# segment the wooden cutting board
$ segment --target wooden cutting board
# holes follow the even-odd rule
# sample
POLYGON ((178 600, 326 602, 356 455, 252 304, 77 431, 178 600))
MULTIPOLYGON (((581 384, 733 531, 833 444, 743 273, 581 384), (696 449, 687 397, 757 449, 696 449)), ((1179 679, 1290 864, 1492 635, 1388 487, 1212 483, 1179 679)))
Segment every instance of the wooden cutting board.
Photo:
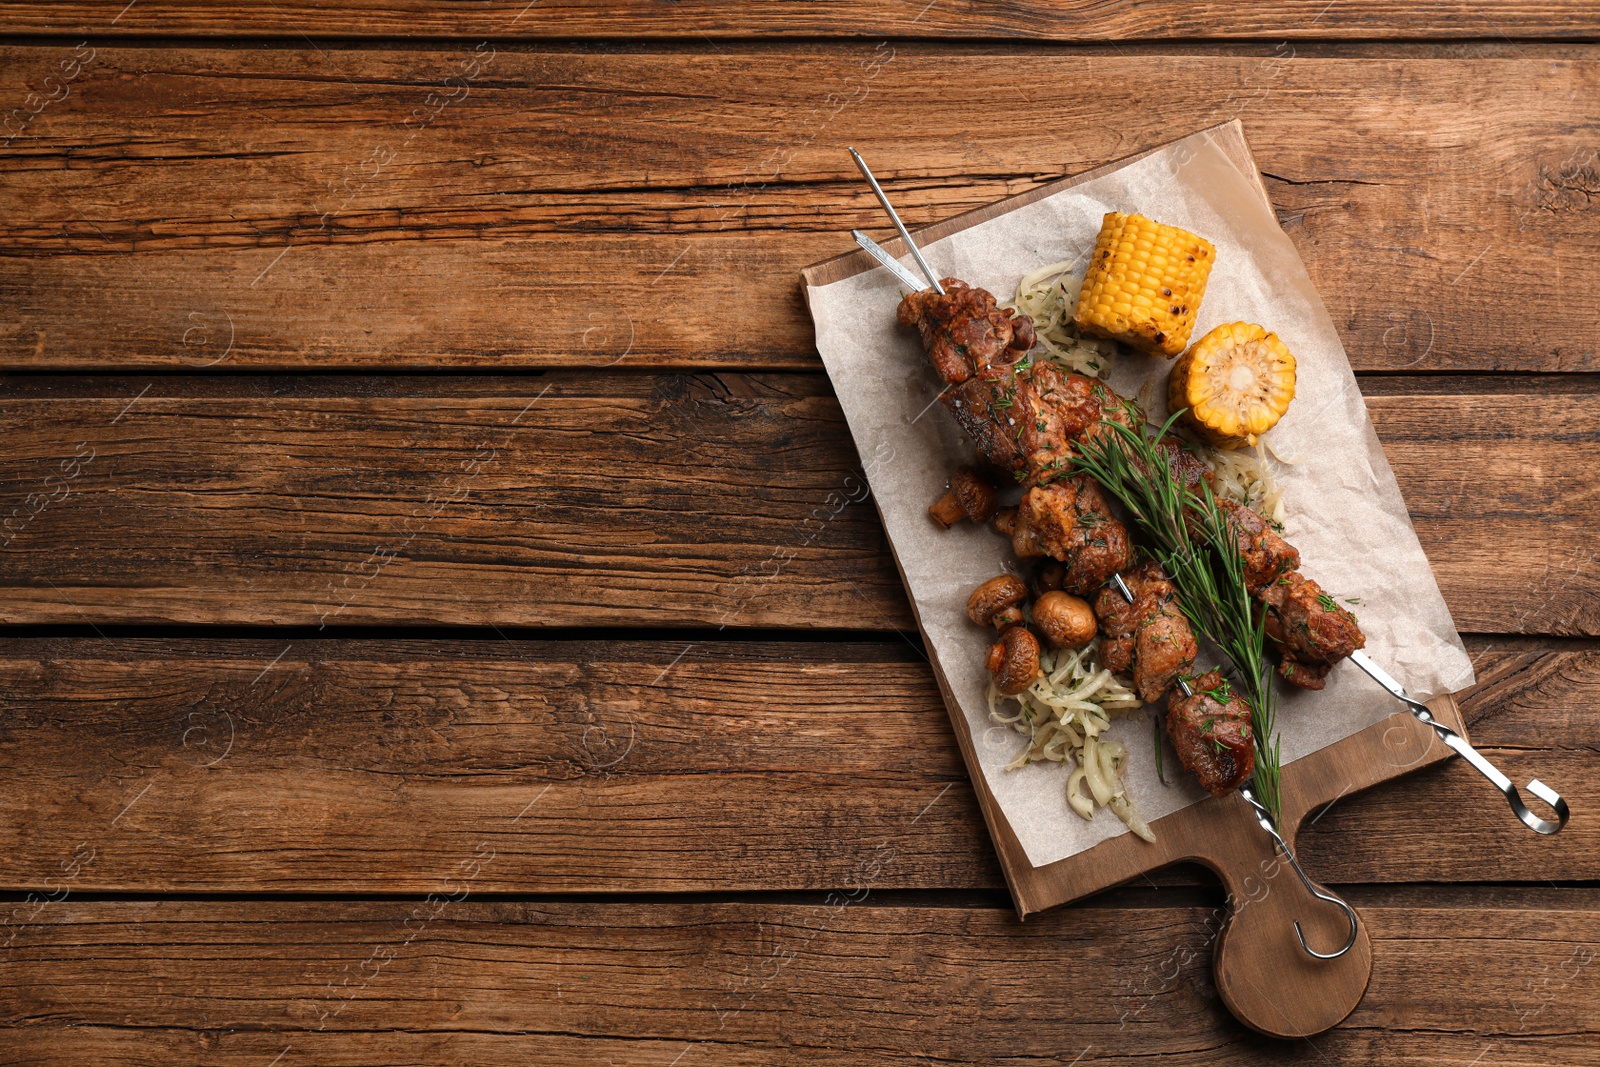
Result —
MULTIPOLYGON (((1343 911, 1310 895, 1238 794, 1207 799, 1152 822, 1157 841, 1149 844, 1129 832, 1044 867, 1033 867, 986 785, 963 712, 954 699, 932 643, 927 643, 934 671, 1019 915, 1023 919, 1174 863, 1197 862, 1219 874, 1228 897, 1225 914, 1219 915, 1213 944, 1215 981, 1225 1005, 1244 1023, 1265 1034, 1289 1039, 1317 1034, 1343 1021, 1362 999, 1372 970, 1371 945, 1363 924, 1352 949, 1335 960, 1316 959, 1302 950, 1293 925, 1298 919, 1312 948, 1330 952, 1347 941, 1349 926, 1343 911)), ((1453 753, 1430 730, 1404 711, 1284 767, 1280 830, 1292 849, 1298 829, 1308 815, 1340 799, 1446 759, 1453 753)), ((1155 148, 917 230, 918 244, 935 241, 1098 176, 1161 149, 1155 148)), ((1237 119, 1207 130, 1215 143, 1253 180, 1264 202, 1271 203, 1237 119)), ((867 253, 856 251, 807 267, 802 274, 808 286, 821 286, 878 267, 867 253)), ((1429 703, 1438 721, 1465 735, 1459 707, 1450 695, 1429 703)), ((899 238, 882 243, 895 256, 906 254, 899 238)))

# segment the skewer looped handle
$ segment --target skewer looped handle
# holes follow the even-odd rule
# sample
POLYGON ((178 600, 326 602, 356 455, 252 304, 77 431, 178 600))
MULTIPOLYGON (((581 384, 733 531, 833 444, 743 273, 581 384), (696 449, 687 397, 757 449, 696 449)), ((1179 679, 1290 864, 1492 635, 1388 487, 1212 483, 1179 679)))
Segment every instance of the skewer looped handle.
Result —
POLYGON ((1324 960, 1335 959, 1347 953, 1357 942, 1359 927, 1355 911, 1347 902, 1313 883, 1300 866, 1295 855, 1277 829, 1271 814, 1249 785, 1243 785, 1237 790, 1253 810, 1257 822, 1270 836, 1288 861, 1308 892, 1319 899, 1335 905, 1343 911, 1349 923, 1348 938, 1342 947, 1326 954, 1310 947, 1299 919, 1292 923, 1304 951, 1315 958, 1324 960))
POLYGON ((1565 800, 1556 792, 1535 778, 1525 786, 1529 792, 1551 807, 1557 818, 1553 821, 1542 818, 1530 811, 1517 788, 1509 778, 1459 734, 1435 719, 1426 705, 1412 698, 1401 685, 1360 649, 1349 657, 1354 663, 1394 697, 1403 703, 1414 716, 1431 728, 1442 742, 1455 751, 1502 792, 1511 808, 1521 822, 1540 835, 1551 835, 1560 831, 1568 822, 1570 810, 1565 800))

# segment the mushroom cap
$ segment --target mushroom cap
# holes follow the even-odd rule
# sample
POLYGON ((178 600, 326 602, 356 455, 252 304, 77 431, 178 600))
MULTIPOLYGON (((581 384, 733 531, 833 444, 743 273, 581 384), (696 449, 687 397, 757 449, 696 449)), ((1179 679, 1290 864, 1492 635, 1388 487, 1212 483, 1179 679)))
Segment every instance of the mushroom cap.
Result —
POLYGON ((995 687, 1002 694, 1015 695, 1027 689, 1038 675, 1040 650, 1037 640, 1032 633, 1022 626, 1013 626, 1004 631, 989 651, 987 666, 993 676, 995 687))
POLYGON ((995 513, 998 502, 996 490, 973 468, 965 467, 958 470, 950 479, 950 488, 971 520, 980 525, 988 523, 995 513))
POLYGON ((1005 609, 1021 603, 1026 599, 1028 592, 1026 585, 1017 577, 1007 574, 988 580, 972 593, 967 604, 967 610, 970 618, 980 626, 990 625, 996 614, 1005 609))
POLYGON ((1032 622, 1053 646, 1060 648, 1080 648, 1089 643, 1097 633, 1097 622, 1092 607, 1080 597, 1061 591, 1051 591, 1040 596, 1033 607, 1032 622))
POLYGON ((1041 595, 1048 592, 1060 589, 1065 577, 1066 569, 1062 562, 1055 560, 1047 560, 1037 573, 1035 580, 1035 587, 1041 595))

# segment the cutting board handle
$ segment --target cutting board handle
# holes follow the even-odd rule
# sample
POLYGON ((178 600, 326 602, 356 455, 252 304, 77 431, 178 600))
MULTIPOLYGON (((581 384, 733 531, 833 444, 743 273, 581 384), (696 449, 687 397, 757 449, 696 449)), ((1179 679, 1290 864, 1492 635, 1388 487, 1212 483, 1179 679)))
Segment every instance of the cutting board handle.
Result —
MULTIPOLYGON (((1226 891, 1231 914, 1218 939, 1214 957, 1215 984, 1227 1008, 1242 1022, 1261 1033, 1282 1038, 1302 1038, 1327 1030, 1349 1016, 1364 995, 1372 970, 1372 948, 1365 926, 1357 917, 1356 941, 1346 953, 1334 959, 1317 959, 1303 950, 1293 924, 1298 920, 1312 949, 1332 953, 1349 939, 1349 918, 1342 909, 1311 894, 1267 833, 1262 830, 1244 799, 1235 794, 1220 806, 1223 819, 1200 861, 1218 874, 1226 891)), ((1284 827, 1292 848, 1294 827, 1284 827)))

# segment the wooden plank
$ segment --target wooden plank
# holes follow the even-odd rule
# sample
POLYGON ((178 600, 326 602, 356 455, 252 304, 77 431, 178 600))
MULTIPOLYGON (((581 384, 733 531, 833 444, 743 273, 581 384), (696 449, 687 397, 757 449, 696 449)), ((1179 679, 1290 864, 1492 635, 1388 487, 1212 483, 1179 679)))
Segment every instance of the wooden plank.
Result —
MULTIPOLYGON (((880 889, 1000 889, 1004 886, 927 664, 906 644, 298 640, 9 639, 0 643, 0 684, 8 695, 0 742, 9 784, 0 795, 0 853, 9 857, 2 889, 45 895, 70 891, 341 893, 428 892, 482 845, 496 857, 474 880, 475 893, 814 890, 856 886, 867 863, 880 889)), ((1600 653, 1474 643, 1484 684, 1464 700, 1475 741, 1521 783, 1536 775, 1562 791, 1578 814, 1557 839, 1540 838, 1519 827, 1491 788, 1458 760, 1316 813, 1301 833, 1299 850, 1312 876, 1329 883, 1590 880, 1600 832, 1585 814, 1600 808, 1588 711, 1600 702, 1600 653)), ((1157 877, 1164 883, 1214 883, 1213 877, 1178 867, 1157 877)))
POLYGON ((1242 118, 1286 227, 1301 249, 1360 370, 1597 370, 1600 357, 1589 297, 1600 286, 1594 131, 1600 124, 1600 62, 1547 56, 1326 58, 1258 44, 1244 54, 1168 55, 1026 51, 999 57, 925 44, 740 45, 711 52, 532 50, 159 49, 48 45, 0 48, 16 89, 0 159, 0 297, 13 312, 0 321, 0 363, 26 368, 665 366, 815 368, 812 331, 798 292, 799 268, 849 248, 849 228, 884 229, 843 148, 865 149, 913 223, 950 216, 1234 117, 1242 118))
POLYGON ((20 1061, 198 1065, 226 1058, 266 1064, 402 1062, 784 1064, 1068 1063, 1214 1063, 1277 1064, 1289 1050, 1333 1063, 1470 1064, 1477 1057, 1523 1067, 1600 1065, 1599 892, 1587 890, 1382 890, 1353 894, 1373 934, 1375 967, 1365 1001, 1342 1027, 1295 1047, 1249 1033, 1219 1007, 1208 971, 1214 904, 1181 892, 1117 897, 1021 924, 1000 907, 934 907, 881 902, 869 890, 801 903, 491 903, 459 898, 476 888, 466 872, 426 902, 61 902, 50 905, 0 959, 6 1045, 20 1061))
POLYGON ((244 0, 222 15, 195 0, 145 0, 129 7, 115 0, 77 0, 43 6, 8 0, 0 4, 0 25, 10 34, 145 34, 236 37, 314 35, 320 37, 409 36, 519 38, 557 37, 709 39, 780 36, 907 36, 1094 41, 1185 38, 1309 38, 1342 39, 1509 37, 1580 38, 1600 35, 1600 20, 1591 6, 1571 0, 1532 4, 1495 0, 1479 5, 1447 0, 1428 0, 1399 7, 1376 0, 1348 0, 1332 6, 1320 0, 1164 2, 1156 3, 1020 0, 981 6, 886 2, 882 0, 776 0, 732 8, 705 0, 683 0, 667 9, 638 0, 498 0, 448 12, 418 0, 357 0, 333 8, 306 0, 244 0))
POLYGON ((785 626, 879 628, 907 625, 908 611, 838 407, 821 376, 590 377, 562 371, 537 380, 387 380, 169 379, 101 385, 62 379, 74 397, 16 399, 0 416, 5 433, 33 439, 7 456, 0 515, 15 516, 0 567, 6 622, 205 622, 328 626, 360 623, 525 626, 785 626), (59 461, 70 456, 83 461, 64 473, 59 461))
POLYGON ((1406 395, 1398 382, 1390 395, 1370 398, 1369 407, 1425 549, 1459 629, 1470 632, 1593 635, 1600 623, 1594 592, 1600 548, 1595 522, 1600 512, 1600 485, 1579 455, 1592 455, 1600 435, 1593 392, 1545 396, 1538 385, 1525 386, 1526 392, 1467 395, 1406 395), (1538 526, 1546 530, 1535 548, 1530 534, 1538 526))
MULTIPOLYGON (((540 378, 11 379, 0 412, 8 449, 0 464, 0 622, 351 625, 822 627, 883 632, 912 629, 907 605, 838 406, 820 375, 633 376, 552 372, 540 378)), ((1589 378, 1542 384, 1500 380, 1498 393, 1424 391, 1407 396, 1403 382, 1379 381, 1371 407, 1457 626, 1472 633, 1600 633, 1595 560, 1596 487, 1586 475, 1600 431, 1600 413, 1589 378)))
POLYGON ((497 643, 355 644, 312 640, 165 646, 158 642, 6 644, 0 674, 17 686, 18 714, 5 719, 6 764, 51 785, 43 791, 14 780, 0 799, 0 832, 30 857, 30 877, 48 873, 82 841, 97 854, 74 884, 170 891, 424 892, 482 843, 497 855, 477 886, 502 892, 830 888, 880 847, 896 851, 895 884, 1002 884, 927 667, 907 646, 497 643))

